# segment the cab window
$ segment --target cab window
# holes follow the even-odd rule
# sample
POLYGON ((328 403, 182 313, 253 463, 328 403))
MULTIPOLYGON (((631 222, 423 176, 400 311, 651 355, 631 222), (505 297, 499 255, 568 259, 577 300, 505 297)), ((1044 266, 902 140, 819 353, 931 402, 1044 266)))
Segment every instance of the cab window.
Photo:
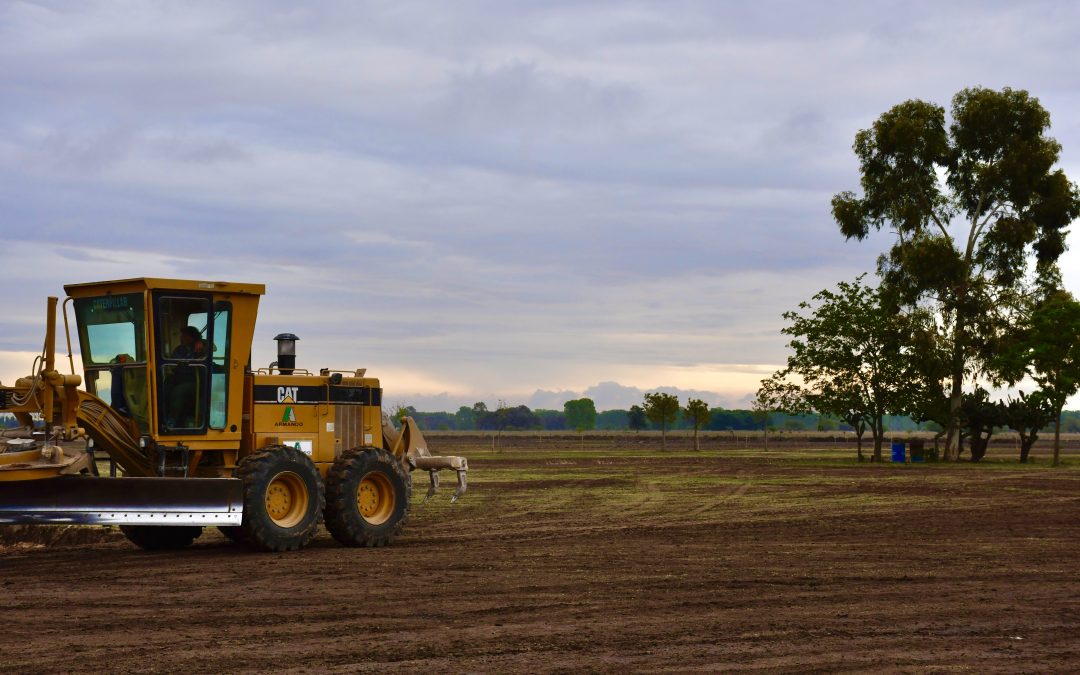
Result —
POLYGON ((231 314, 231 303, 224 301, 217 301, 214 306, 213 331, 213 340, 210 346, 211 360, 211 381, 209 423, 210 428, 220 430, 226 428, 228 381, 230 354, 231 314))
POLYGON ((204 296, 163 296, 156 298, 156 327, 159 350, 159 421, 162 433, 202 433, 207 429, 210 386, 211 354, 213 339, 213 323, 208 320, 210 313, 210 300, 204 296))
POLYGON ((141 292, 74 299, 74 308, 85 373, 87 391, 99 397, 118 412, 131 418, 143 433, 149 432, 149 397, 148 366, 146 362, 146 331, 144 297, 141 292))
POLYGON ((143 298, 140 293, 133 293, 74 299, 75 314, 82 346, 82 357, 85 365, 102 365, 118 363, 145 362, 145 326, 143 298))

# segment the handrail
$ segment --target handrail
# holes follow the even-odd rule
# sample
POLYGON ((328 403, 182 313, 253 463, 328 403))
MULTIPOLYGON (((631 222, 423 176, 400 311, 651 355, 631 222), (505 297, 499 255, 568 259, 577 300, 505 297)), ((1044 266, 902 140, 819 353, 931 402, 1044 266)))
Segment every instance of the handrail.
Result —
POLYGON ((76 374, 74 369, 73 354, 70 334, 69 323, 66 310, 68 302, 73 300, 72 296, 67 296, 62 304, 62 312, 64 320, 64 324, 67 344, 69 362, 72 375, 76 374))

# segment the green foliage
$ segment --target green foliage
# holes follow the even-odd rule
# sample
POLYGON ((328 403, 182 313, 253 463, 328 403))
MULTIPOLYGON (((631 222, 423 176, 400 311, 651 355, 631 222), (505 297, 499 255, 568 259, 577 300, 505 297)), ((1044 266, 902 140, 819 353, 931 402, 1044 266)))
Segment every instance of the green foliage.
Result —
MULTIPOLYGON (((879 270, 890 304, 911 309, 922 306, 931 310, 936 346, 945 351, 948 377, 945 412, 942 416, 937 392, 930 392, 922 407, 927 420, 944 417, 950 431, 945 452, 954 459, 963 385, 987 370, 995 341, 1014 318, 1029 283, 1049 289, 1060 275, 1055 263, 1065 248, 1065 228, 1080 215, 1080 195, 1061 170, 1054 170, 1060 151, 1059 143, 1044 134, 1050 125, 1049 114, 1036 99, 1023 90, 973 88, 960 91, 952 100, 951 123, 946 129, 944 108, 917 99, 901 103, 882 115, 870 129, 858 132, 853 149, 860 161, 862 196, 842 191, 832 199, 833 215, 844 237, 864 240, 872 230, 890 229, 897 234, 893 246, 879 260, 879 270)), ((923 382, 941 382, 930 375, 923 382)))
POLYGON ((653 424, 661 427, 663 449, 666 450, 666 432, 669 426, 678 419, 680 408, 677 396, 661 392, 644 394, 644 410, 647 417, 653 424))
POLYGON ((1030 451, 1038 437, 1038 432, 1049 424, 1053 416, 1053 407, 1043 394, 1038 391, 1029 396, 1021 391, 1016 399, 1009 399, 1007 403, 1003 405, 1003 415, 1005 422, 1009 427, 1017 432, 1020 438, 1020 462, 1027 463, 1030 451))
POLYGON ((624 410, 609 410, 597 413, 596 422, 596 428, 602 430, 621 430, 630 428, 628 411, 624 410))
POLYGON ((708 406, 703 400, 690 398, 682 411, 684 417, 691 425, 695 431, 703 427, 708 424, 710 417, 710 411, 708 406))
POLYGON ((971 461, 979 461, 985 456, 989 442, 995 427, 1007 425, 1007 418, 1004 405, 990 400, 989 393, 981 387, 977 387, 975 391, 964 395, 961 407, 961 423, 964 430, 962 437, 969 440, 971 451, 971 461))
POLYGON ((416 409, 412 406, 407 406, 401 403, 397 403, 389 409, 388 415, 395 425, 399 427, 404 417, 411 417, 415 418, 418 415, 416 409))
POLYGON ((580 431, 591 430, 595 428, 597 413, 594 402, 588 398, 565 401, 564 406, 565 422, 568 428, 580 431))
MULTIPOLYGON (((462 407, 455 413, 439 411, 431 412, 416 411, 411 414, 422 430, 477 430, 472 423, 472 407, 462 407), (462 410, 468 411, 468 415, 461 415, 462 410)), ((791 415, 774 411, 770 417, 775 426, 782 428, 816 429, 820 431, 852 431, 851 425, 827 416, 814 414, 791 415)), ((700 428, 715 431, 744 431, 761 429, 761 423, 754 421, 752 410, 730 410, 716 408, 709 410, 710 420, 700 428)), ((632 406, 630 410, 607 410, 597 414, 597 429, 608 430, 635 429, 631 424, 631 413, 635 408, 640 411, 640 429, 647 428, 648 421, 641 406, 632 406)), ((568 429, 563 411, 538 409, 529 411, 527 418, 538 420, 537 426, 516 428, 557 431, 568 429)), ((941 430, 933 423, 918 424, 908 416, 889 415, 884 418, 886 427, 892 431, 941 430)), ((1080 411, 1062 411, 1062 432, 1080 432, 1080 411)), ((1037 426, 1037 430, 1044 431, 1050 423, 1053 413, 1048 411, 1045 423, 1037 426)), ((525 405, 507 409, 522 415, 528 409, 525 405)), ((683 414, 675 425, 686 424, 686 428, 692 428, 683 414)), ((13 427, 18 424, 10 414, 7 419, 13 427)), ((0 428, 5 421, 4 415, 0 414, 0 428)), ((1041 396, 1039 391, 1031 396, 1041 396)))
POLYGON ((701 399, 690 398, 682 411, 684 419, 688 421, 692 426, 694 433, 694 438, 695 450, 700 450, 698 430, 709 422, 710 413, 708 405, 701 399))
POLYGON ((1052 412, 1055 423, 1054 464, 1059 464, 1061 412, 1066 400, 1080 389, 1080 304, 1064 289, 1051 292, 1039 303, 1023 326, 1006 342, 997 359, 1005 381, 1015 382, 1028 374, 1040 387, 1040 395, 1045 398, 1052 412))
POLYGON ((676 422, 680 409, 678 399, 676 395, 661 392, 645 393, 644 410, 647 417, 654 425, 665 428, 676 422))
POLYGON ((727 410, 719 408, 710 411, 710 421, 706 426, 707 429, 714 430, 750 430, 761 427, 756 425, 754 420, 752 411, 748 410, 727 410))
POLYGON ((783 317, 791 323, 781 331, 792 338, 788 345, 793 353, 787 358, 787 366, 762 382, 757 405, 762 410, 780 410, 793 414, 813 411, 838 417, 857 429, 868 426, 874 435, 874 458, 881 461, 885 415, 900 411, 908 399, 900 337, 907 329, 904 318, 892 311, 883 303, 880 291, 863 283, 863 275, 852 282, 841 282, 835 290, 824 290, 813 296, 816 306, 806 302, 800 303, 800 310, 811 310, 806 316, 790 310, 783 317))
POLYGON ((818 418, 816 426, 816 431, 832 431, 838 429, 838 424, 836 419, 827 415, 823 415, 818 418))
POLYGON ((561 430, 566 428, 566 417, 563 411, 543 409, 537 409, 534 412, 540 423, 540 428, 547 430, 561 430))
POLYGON ((1080 389, 1080 304, 1066 291, 1055 292, 1032 313, 1030 327, 1024 342, 1029 350, 1032 377, 1041 386, 1043 393, 1054 406, 1055 412, 1059 414, 1066 400, 1080 389))
POLYGON ((628 427, 631 429, 636 431, 645 429, 647 425, 647 416, 644 408, 637 405, 632 405, 628 411, 628 427))
POLYGON ((1062 433, 1080 433, 1080 411, 1063 411, 1060 417, 1061 429, 1062 433))
POLYGON ((460 430, 471 430, 476 428, 476 418, 474 409, 466 406, 461 406, 455 415, 456 428, 460 430))

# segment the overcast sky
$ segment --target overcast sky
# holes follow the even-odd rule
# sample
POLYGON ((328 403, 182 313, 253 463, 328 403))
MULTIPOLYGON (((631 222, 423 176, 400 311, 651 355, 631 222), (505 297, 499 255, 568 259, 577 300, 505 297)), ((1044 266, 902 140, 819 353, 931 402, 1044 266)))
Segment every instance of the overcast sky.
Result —
MULTIPOLYGON (((45 295, 63 295, 62 284, 147 275, 266 283, 255 341, 255 364, 273 361, 275 333, 296 332, 301 367, 365 368, 382 379, 388 401, 451 410, 478 400, 559 408, 567 398, 590 394, 601 409, 640 403, 641 391, 667 387, 737 408, 786 357, 780 314, 821 289, 871 269, 889 236, 845 243, 828 211, 832 194, 859 186, 853 136, 893 104, 916 97, 946 105, 957 90, 973 85, 1026 88, 1050 110, 1066 173, 1080 180, 1079 2, 510 2, 222 2, 22 1, 0 1, 0 381, 26 374, 42 339, 45 295)), ((1080 292, 1080 234, 1062 262, 1069 290, 1080 292)))

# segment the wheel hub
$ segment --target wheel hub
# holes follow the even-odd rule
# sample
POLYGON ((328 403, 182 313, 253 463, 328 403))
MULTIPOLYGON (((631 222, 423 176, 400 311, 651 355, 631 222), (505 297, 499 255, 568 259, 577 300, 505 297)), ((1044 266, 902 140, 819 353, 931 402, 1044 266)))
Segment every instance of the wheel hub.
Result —
POLYGON ((362 477, 358 485, 356 497, 357 508, 360 514, 365 520, 374 525, 379 525, 389 520, 394 511, 396 495, 392 485, 385 475, 375 472, 371 472, 362 477))
POLYGON ((273 522, 277 525, 284 528, 292 527, 301 522, 308 508, 309 500, 308 488, 299 475, 292 472, 283 472, 275 477, 268 486, 265 495, 265 505, 267 513, 273 522))

